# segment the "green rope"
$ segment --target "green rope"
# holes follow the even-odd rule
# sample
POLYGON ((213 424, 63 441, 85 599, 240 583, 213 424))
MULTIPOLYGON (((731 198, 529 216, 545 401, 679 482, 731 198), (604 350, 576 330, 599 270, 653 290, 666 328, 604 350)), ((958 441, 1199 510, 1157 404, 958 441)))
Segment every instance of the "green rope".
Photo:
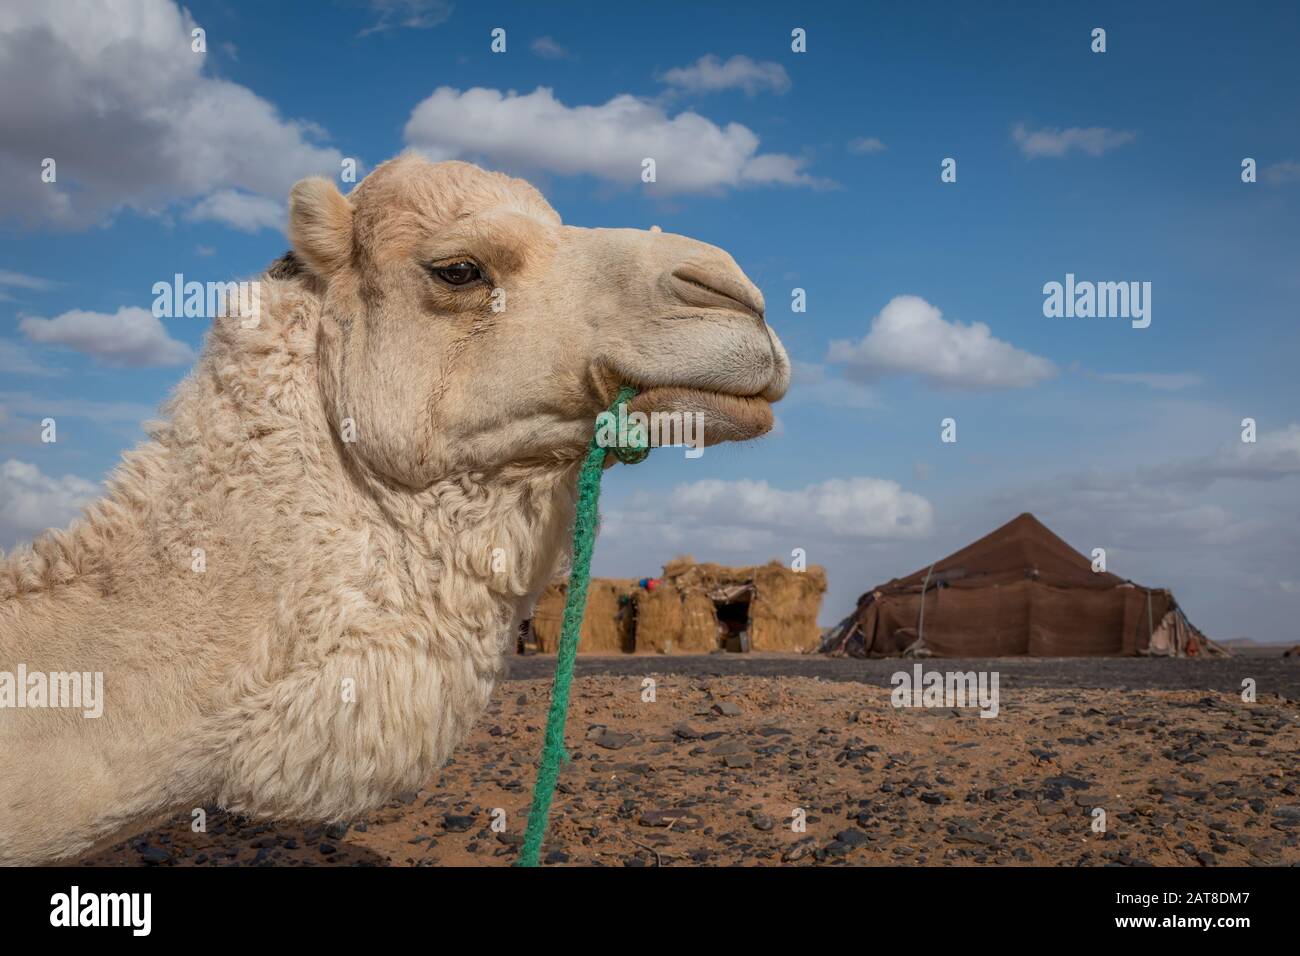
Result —
MULTIPOLYGON (((557 658, 554 681, 543 746, 524 840, 516 866, 537 866, 561 763, 569 757, 564 749, 564 735, 575 661, 589 584, 591 560, 597 523, 600 481, 607 452, 612 451, 621 461, 631 464, 643 460, 649 453, 647 436, 636 431, 629 446, 603 447, 593 438, 579 476, 577 505, 573 536, 573 556, 557 658)), ((633 388, 623 386, 608 413, 617 416, 619 408, 636 394, 633 388)))

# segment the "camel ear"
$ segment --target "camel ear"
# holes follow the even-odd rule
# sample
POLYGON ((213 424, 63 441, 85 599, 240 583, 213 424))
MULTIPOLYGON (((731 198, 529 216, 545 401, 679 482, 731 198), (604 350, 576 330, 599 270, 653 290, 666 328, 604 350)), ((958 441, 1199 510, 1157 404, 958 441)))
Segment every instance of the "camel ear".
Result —
POLYGON ((331 181, 320 177, 312 177, 298 182, 291 190, 289 202, 289 237, 295 251, 314 273, 326 278, 338 271, 349 261, 352 245, 352 210, 348 201, 331 181))

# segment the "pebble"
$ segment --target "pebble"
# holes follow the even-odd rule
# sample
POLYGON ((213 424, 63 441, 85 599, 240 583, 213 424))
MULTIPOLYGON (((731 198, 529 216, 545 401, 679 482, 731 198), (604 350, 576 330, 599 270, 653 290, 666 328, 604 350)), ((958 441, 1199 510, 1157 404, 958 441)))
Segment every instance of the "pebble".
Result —
POLYGON ((662 827, 675 830, 680 829, 694 829, 701 826, 702 820, 699 815, 683 810, 668 809, 664 810, 652 810, 643 812, 638 821, 642 827, 662 827))
POLYGON ((139 852, 142 860, 146 863, 154 865, 170 862, 173 856, 166 850, 162 848, 146 844, 139 852))
POLYGON ((630 733, 622 733, 606 730, 593 741, 598 746, 610 750, 620 750, 638 741, 637 735, 630 733))

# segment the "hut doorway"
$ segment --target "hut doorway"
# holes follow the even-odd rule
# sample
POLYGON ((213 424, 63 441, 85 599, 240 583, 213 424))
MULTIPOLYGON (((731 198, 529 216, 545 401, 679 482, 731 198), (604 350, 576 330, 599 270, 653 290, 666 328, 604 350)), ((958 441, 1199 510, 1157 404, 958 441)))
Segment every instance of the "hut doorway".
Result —
POLYGON ((630 594, 621 594, 618 598, 618 611, 616 617, 616 621, 618 625, 620 649, 625 653, 633 653, 636 649, 637 609, 637 605, 630 594))
POLYGON ((748 591, 729 600, 714 600, 715 614, 718 622, 719 636, 721 649, 730 652, 749 652, 751 648, 750 631, 750 593, 748 591))

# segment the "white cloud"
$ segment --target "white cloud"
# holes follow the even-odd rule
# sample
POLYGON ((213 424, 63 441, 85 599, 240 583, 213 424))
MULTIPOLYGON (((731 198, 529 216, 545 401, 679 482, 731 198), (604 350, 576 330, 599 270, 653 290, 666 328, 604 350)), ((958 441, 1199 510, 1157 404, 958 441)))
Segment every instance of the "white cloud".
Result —
POLYGON ((405 142, 436 160, 456 158, 483 158, 495 164, 522 170, 539 170, 565 175, 593 175, 619 184, 640 185, 643 158, 655 158, 657 181, 651 188, 662 194, 712 191, 729 187, 775 184, 813 186, 824 184, 802 171, 804 160, 784 154, 758 153, 759 138, 745 126, 734 122, 722 127, 690 110, 671 117, 658 105, 624 93, 598 106, 568 106, 557 100, 549 88, 541 87, 526 95, 483 88, 460 90, 442 86, 415 107, 405 129, 405 142))
POLYGON ((1159 391, 1178 391, 1198 386, 1204 383, 1202 377, 1193 373, 1089 373, 1094 379, 1121 384, 1141 385, 1159 391))
MULTIPOLYGON (((1020 487, 1007 486, 993 498, 1007 510, 1031 510, 1057 531, 1072 534, 1080 541, 1108 542, 1130 551, 1165 551, 1181 560, 1205 548, 1236 548, 1234 555, 1220 551, 1212 556, 1215 568, 1243 568, 1260 561, 1279 567, 1289 566, 1300 542, 1290 510, 1270 514, 1272 504, 1263 492, 1247 495, 1224 492, 1216 501, 1204 493, 1216 482, 1236 480, 1270 482, 1300 477, 1300 422, 1275 430, 1259 430, 1257 443, 1230 442, 1207 454, 1130 468, 1086 468, 1020 487)), ((1287 500, 1288 492, 1280 487, 1274 500, 1287 500)), ((1191 563, 1207 568, 1203 554, 1191 563)))
POLYGON ((850 152, 858 154, 871 154, 883 151, 888 147, 878 138, 874 137, 859 137, 852 140, 848 143, 848 148, 850 152))
POLYGON ((187 218, 197 221, 217 221, 241 231, 252 233, 268 228, 277 229, 283 227, 286 221, 286 213, 283 204, 266 197, 230 190, 220 190, 199 201, 187 214, 187 218))
POLYGON ((14 301, 18 298, 9 289, 17 289, 26 292, 34 292, 45 291, 56 287, 57 283, 16 272, 0 270, 0 302, 9 301, 14 301))
POLYGON ((1300 162, 1288 159, 1273 163, 1265 167, 1262 174, 1264 179, 1271 184, 1279 185, 1287 183, 1300 181, 1300 162))
POLYGON ((1024 156, 1030 158, 1051 157, 1055 158, 1062 157, 1074 150, 1080 151, 1092 156, 1099 156, 1134 140, 1137 133, 1100 127, 1079 128, 1075 127, 1065 129, 1053 128, 1030 130, 1023 124, 1017 124, 1012 131, 1012 137, 1024 156))
POLYGON ((58 374, 57 370, 49 368, 43 364, 22 344, 0 338, 0 373, 16 375, 43 376, 58 374))
POLYGON ((688 92, 705 93, 734 89, 742 90, 748 97, 767 90, 781 94, 790 88, 791 82, 786 69, 780 63, 769 61, 758 62, 745 55, 734 55, 724 62, 714 55, 710 54, 702 57, 692 65, 670 69, 657 77, 664 83, 673 88, 688 92))
POLYGON ((933 518, 931 504, 922 497, 905 491, 894 481, 868 477, 833 479, 790 491, 773 488, 766 481, 709 479, 678 486, 671 497, 674 508, 692 517, 739 524, 749 522, 775 529, 806 529, 849 538, 902 538, 923 536, 930 531, 933 518))
MULTIPOLYGON (((1008 486, 992 498, 1000 511, 1010 512, 1031 511, 1055 531, 1087 553, 1091 546, 1104 544, 1108 551, 1188 551, 1198 548, 1248 545, 1263 530, 1259 522, 1244 519, 1216 502, 1200 501, 1171 485, 1141 477, 1141 472, 1092 469, 1058 476, 1026 486, 1008 486)), ((1136 574, 1108 556, 1111 570, 1122 576, 1136 574)))
POLYGON ((30 340, 40 343, 67 347, 117 367, 138 367, 188 364, 196 356, 187 344, 171 338, 160 320, 143 308, 122 306, 113 314, 76 310, 68 311, 52 319, 28 316, 20 320, 20 329, 30 340))
POLYGON ((550 35, 538 37, 532 41, 530 48, 536 55, 545 59, 566 59, 570 57, 569 51, 560 44, 550 35))
POLYGON ((313 173, 336 174, 342 157, 338 151, 315 144, 322 132, 311 123, 283 119, 273 105, 243 86, 204 74, 205 54, 191 52, 192 17, 169 0, 107 0, 91 4, 51 3, 6 4, 0 14, 0 89, 23 93, 0 97, 0 127, 6 131, 0 150, 0 218, 65 228, 85 228, 126 207, 147 215, 160 213, 173 203, 194 200, 224 189, 237 189, 281 200, 296 179, 313 173), (57 182, 42 183, 39 173, 45 157, 56 160, 57 182))
POLYGON ((891 375, 917 375, 936 385, 968 389, 1020 388, 1035 385, 1057 375, 1056 366, 1049 360, 1017 348, 992 336, 988 325, 977 322, 969 325, 943 320, 940 310, 917 296, 903 295, 893 298, 873 320, 868 334, 857 343, 838 339, 830 343, 828 361, 844 364, 846 376, 870 383, 891 375))
POLYGON ((823 364, 792 360, 791 386, 784 401, 793 403, 808 401, 829 406, 862 409, 880 407, 881 403, 873 391, 861 383, 836 376, 823 364))
POLYGON ((755 561, 772 548, 783 551, 826 538, 849 541, 917 539, 931 533, 934 509, 924 497, 905 491, 894 481, 868 477, 829 480, 792 490, 775 489, 765 481, 707 479, 677 486, 670 494, 644 492, 634 496, 627 504, 604 515, 602 532, 619 537, 631 537, 648 545, 659 541, 674 549, 752 551, 755 561))
POLYGON ((58 418, 62 416, 85 419, 103 425, 129 425, 136 426, 156 416, 157 409, 143 403, 69 398, 52 398, 27 392, 0 392, 0 412, 8 419, 10 411, 16 412, 34 423, 47 416, 58 418))
POLYGON ((10 459, 0 464, 0 543, 12 547, 16 542, 26 540, 49 528, 65 526, 85 506, 100 495, 100 488, 93 483, 71 475, 58 478, 45 475, 35 464, 10 459))
POLYGON ((12 287, 32 291, 45 291, 55 288, 58 284, 52 281, 11 271, 0 270, 0 286, 12 287))
POLYGON ((1145 474, 1169 481, 1205 485, 1217 480, 1240 480, 1269 481, 1300 475, 1300 423, 1293 422, 1281 429, 1273 430, 1259 427, 1254 444, 1237 440, 1222 445, 1215 451, 1202 457, 1171 463, 1149 470, 1145 474))
POLYGON ((361 36, 400 28, 415 29, 428 29, 445 22, 454 10, 454 4, 445 0, 369 0, 368 5, 377 18, 375 22, 361 32, 361 36))

